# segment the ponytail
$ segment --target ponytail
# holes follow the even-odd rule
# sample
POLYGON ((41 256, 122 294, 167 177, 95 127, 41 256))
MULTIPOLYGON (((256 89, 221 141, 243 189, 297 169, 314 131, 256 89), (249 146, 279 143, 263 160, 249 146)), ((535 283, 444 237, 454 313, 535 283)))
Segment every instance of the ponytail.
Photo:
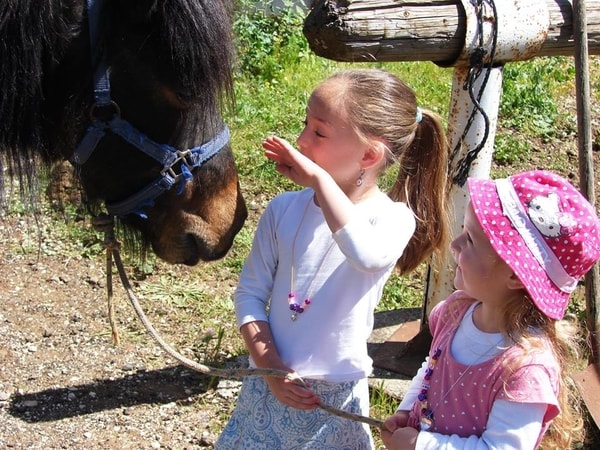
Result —
POLYGON ((440 120, 432 111, 422 110, 422 119, 416 128, 414 139, 400 157, 397 180, 388 194, 392 200, 406 202, 416 217, 416 229, 397 265, 401 275, 413 270, 434 253, 440 253, 449 244, 450 229, 448 207, 449 180, 448 173, 449 150, 446 142, 445 133, 440 120))
POLYGON ((402 274, 412 271, 434 252, 440 252, 448 246, 450 230, 447 208, 449 151, 440 118, 431 111, 418 108, 416 96, 412 89, 392 73, 379 69, 347 69, 331 76, 328 80, 335 80, 339 91, 337 108, 352 126, 357 135, 367 143, 374 139, 385 143, 388 153, 381 171, 395 163, 399 164, 398 178, 388 195, 395 201, 402 201, 412 209, 417 221, 416 229, 397 265, 402 274))

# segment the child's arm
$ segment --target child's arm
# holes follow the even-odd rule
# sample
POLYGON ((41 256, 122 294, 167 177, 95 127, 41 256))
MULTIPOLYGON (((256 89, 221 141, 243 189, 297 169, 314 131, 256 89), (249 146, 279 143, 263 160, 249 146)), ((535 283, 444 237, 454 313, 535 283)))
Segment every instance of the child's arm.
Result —
MULTIPOLYGON (((270 137, 262 141, 266 156, 276 162, 276 170, 296 183, 314 190, 316 199, 335 240, 343 254, 352 265, 362 271, 380 271, 394 264, 402 254, 415 229, 415 217, 406 204, 389 201, 377 214, 377 219, 374 224, 369 216, 358 216, 356 204, 352 201, 352 193, 342 189, 329 173, 284 140, 277 137, 270 137)), ((379 191, 376 185, 364 194, 372 195, 379 191)))
POLYGON ((411 410, 422 388, 426 371, 429 365, 429 356, 427 356, 418 371, 414 376, 412 380, 405 393, 401 402, 397 408, 397 412, 403 410, 407 411, 411 410))
POLYGON ((462 437, 422 431, 417 433, 413 428, 401 428, 392 433, 382 433, 382 438, 388 450, 436 450, 442 448, 446 450, 483 450, 499 448, 507 448, 524 450, 535 449, 542 426, 542 421, 547 408, 546 404, 524 403, 512 402, 504 400, 495 400, 484 432, 481 437, 476 436, 462 437))
POLYGON ((409 413, 412 409, 422 386, 426 370, 428 366, 429 357, 427 357, 418 371, 413 378, 395 414, 387 418, 384 423, 384 428, 381 432, 382 439, 386 445, 386 449, 399 449, 406 448, 410 449, 414 448, 418 432, 412 428, 407 428, 409 417, 409 413))
POLYGON ((265 149, 265 155, 276 163, 276 170, 300 186, 309 187, 314 190, 328 225, 332 232, 336 232, 346 224, 354 211, 354 204, 336 183, 329 173, 298 151, 289 143, 283 139, 276 137, 269 137, 262 142, 265 149))
MULTIPOLYGON (((282 362, 275 345, 268 322, 262 321, 255 321, 244 324, 240 329, 246 345, 253 360, 257 367, 275 369, 289 372, 293 372, 282 362)), ((302 409, 313 409, 317 407, 319 403, 319 398, 311 389, 302 386, 291 380, 277 377, 265 377, 266 382, 277 399, 282 403, 295 408, 302 409)))

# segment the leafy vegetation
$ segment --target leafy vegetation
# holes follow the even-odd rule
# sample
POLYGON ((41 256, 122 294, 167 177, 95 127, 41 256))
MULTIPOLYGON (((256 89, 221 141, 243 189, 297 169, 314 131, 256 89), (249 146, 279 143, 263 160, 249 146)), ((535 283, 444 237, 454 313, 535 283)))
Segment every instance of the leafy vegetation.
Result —
POLYGON ((506 132, 499 135, 496 141, 494 156, 498 164, 511 164, 526 160, 531 149, 530 144, 522 140, 519 133, 526 133, 546 141, 555 136, 561 127, 572 127, 573 123, 569 124, 564 122, 559 124, 559 111, 556 101, 556 95, 569 86, 574 76, 574 68, 571 60, 563 57, 541 59, 531 62, 517 62, 507 64, 503 70, 503 89, 500 110, 501 126, 505 128, 506 132))

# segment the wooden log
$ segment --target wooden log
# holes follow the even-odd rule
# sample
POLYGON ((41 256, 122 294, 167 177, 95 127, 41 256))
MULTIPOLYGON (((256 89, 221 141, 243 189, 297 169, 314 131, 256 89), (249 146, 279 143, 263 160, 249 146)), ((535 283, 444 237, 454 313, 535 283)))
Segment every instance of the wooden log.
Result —
MULTIPOLYGON (((342 62, 391 61, 433 61, 441 65, 451 65, 462 52, 465 41, 467 17, 460 0, 316 0, 304 21, 304 33, 313 52, 322 57, 342 62)), ((567 0, 546 0, 549 17, 548 35, 536 56, 574 55, 573 14, 572 2, 567 0)), ((600 0, 586 0, 589 55, 600 55, 600 0)))

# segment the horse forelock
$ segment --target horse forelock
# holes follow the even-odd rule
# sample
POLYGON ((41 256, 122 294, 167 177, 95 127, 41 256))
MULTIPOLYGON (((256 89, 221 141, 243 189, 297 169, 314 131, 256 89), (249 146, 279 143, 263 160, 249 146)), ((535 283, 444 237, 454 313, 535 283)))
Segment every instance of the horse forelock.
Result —
MULTIPOLYGON (((82 19, 85 2, 81 0, 47 0, 39 1, 17 0, 5 0, 0 3, 0 89, 0 150, 4 153, 39 153, 43 142, 40 125, 44 98, 44 79, 48 66, 57 63, 73 38, 81 32, 82 19)), ((122 2, 120 7, 134 9, 159 23, 161 41, 167 46, 171 55, 172 73, 191 95, 200 95, 209 107, 217 104, 222 94, 230 98, 233 92, 231 71, 234 55, 228 9, 224 0, 149 0, 145 2, 122 2)))
POLYGON ((231 95, 233 82, 232 78, 233 48, 229 13, 223 0, 164 0, 156 2, 158 17, 162 24, 162 41, 169 44, 174 73, 182 79, 178 80, 193 94, 212 97, 212 103, 216 103, 222 94, 231 95))

